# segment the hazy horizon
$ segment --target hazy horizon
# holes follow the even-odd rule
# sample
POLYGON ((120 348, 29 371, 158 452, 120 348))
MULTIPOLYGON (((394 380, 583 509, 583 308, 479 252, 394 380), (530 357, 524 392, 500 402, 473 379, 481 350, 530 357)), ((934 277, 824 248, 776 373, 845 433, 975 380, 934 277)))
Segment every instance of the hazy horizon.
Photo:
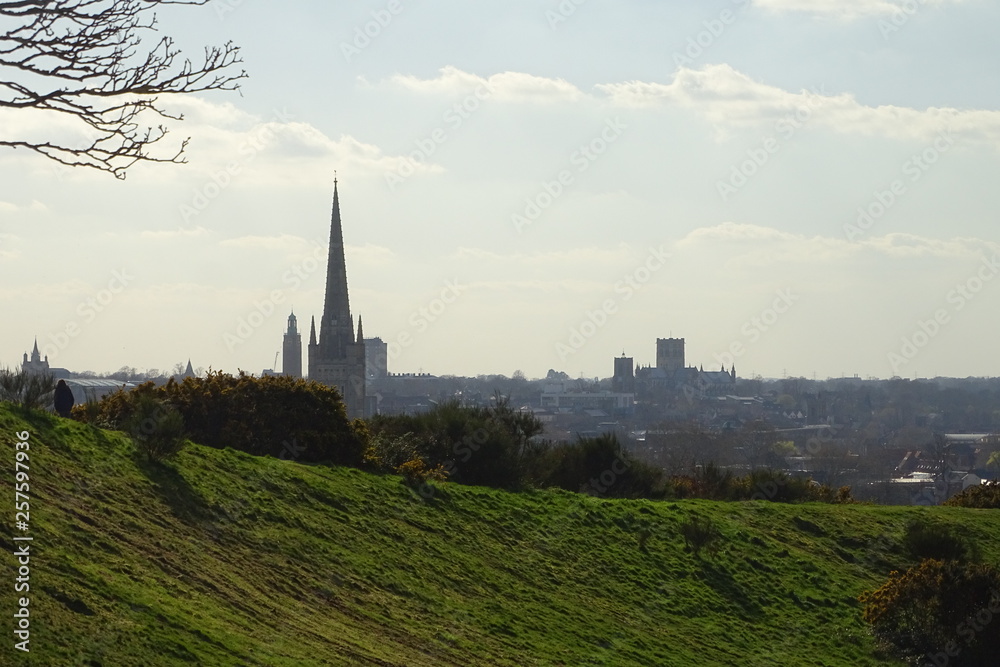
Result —
MULTIPOLYGON (((352 314, 363 317, 365 334, 395 345, 388 370, 466 376, 523 372, 532 379, 554 368, 575 377, 610 377, 613 357, 626 353, 642 365, 654 364, 656 338, 686 338, 686 364, 713 370, 734 364, 740 377, 991 377, 1000 375, 995 349, 1000 263, 995 217, 1000 195, 991 185, 1000 145, 1000 72, 990 29, 1000 18, 1000 6, 978 0, 896 1, 765 0, 669 3, 556 0, 485 6, 448 2, 427 6, 392 0, 337 6, 313 0, 287 5, 216 0, 203 7, 163 7, 159 25, 195 58, 203 46, 232 40, 242 47, 248 78, 240 93, 162 98, 163 106, 186 117, 170 124, 170 146, 189 136, 188 165, 136 165, 123 182, 92 170, 66 168, 24 151, 0 150, 0 302, 11 322, 0 331, 0 365, 17 366, 36 338, 53 366, 108 373, 127 366, 167 370, 190 358, 195 367, 257 373, 272 366, 293 307, 306 348, 310 317, 322 314, 334 172, 339 181, 352 314)), ((80 136, 71 125, 40 124, 30 112, 2 110, 0 132, 80 136)))

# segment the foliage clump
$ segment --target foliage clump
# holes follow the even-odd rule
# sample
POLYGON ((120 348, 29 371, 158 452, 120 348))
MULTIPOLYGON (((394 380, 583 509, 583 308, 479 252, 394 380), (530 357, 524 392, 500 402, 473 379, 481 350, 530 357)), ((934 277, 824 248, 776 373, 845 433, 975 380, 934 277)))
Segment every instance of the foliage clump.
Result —
POLYGON ((1000 480, 987 481, 980 485, 970 486, 947 500, 943 504, 949 506, 988 509, 1000 509, 1000 480))
POLYGON ((162 462, 175 456, 183 449, 185 428, 183 418, 177 409, 165 401, 156 399, 148 395, 140 395, 134 403, 134 410, 125 420, 123 424, 124 430, 130 434, 138 449, 152 462, 162 462))
POLYGON ((681 535, 684 539, 686 547, 693 552, 696 557, 700 557, 701 550, 705 549, 713 553, 717 550, 719 541, 722 536, 717 526, 709 518, 695 515, 691 517, 681 524, 680 531, 681 535))
POLYGON ((371 439, 365 457, 369 464, 380 470, 397 471, 405 463, 419 461, 429 470, 438 469, 450 479, 459 483, 513 489, 527 485, 547 448, 546 444, 537 440, 543 429, 541 422, 531 414, 515 410, 506 398, 499 396, 492 406, 464 406, 455 400, 440 404, 428 412, 416 415, 375 416, 370 421, 371 439))
POLYGON ((975 548, 966 538, 959 534, 951 527, 942 523, 917 520, 907 524, 903 539, 903 544, 912 556, 918 560, 930 559, 950 561, 966 561, 975 558, 975 548))
POLYGON ((745 475, 739 476, 710 463, 700 468, 694 475, 674 475, 666 480, 666 496, 679 499, 692 498, 728 501, 763 500, 786 503, 819 502, 845 504, 854 502, 850 487, 844 485, 838 489, 815 483, 812 479, 793 476, 783 471, 764 468, 756 469, 745 475))
POLYGON ((498 396, 491 406, 464 406, 454 401, 438 405, 428 412, 416 415, 376 416, 370 422, 372 434, 365 456, 366 462, 377 469, 404 474, 408 471, 427 471, 431 479, 446 477, 458 483, 508 489, 535 487, 556 487, 571 491, 610 497, 654 498, 661 496, 661 472, 653 466, 634 459, 615 436, 610 434, 555 445, 540 438, 545 426, 532 414, 514 409, 506 397, 498 396))
POLYGON ((15 370, 0 367, 0 401, 8 402, 25 409, 34 410, 41 409, 51 406, 56 384, 53 376, 48 373, 42 373, 28 372, 23 369, 15 370))
POLYGON ((1000 651, 1000 571, 989 565, 964 564, 953 561, 928 559, 903 573, 893 572, 886 583, 877 590, 862 594, 859 599, 863 607, 863 616, 881 647, 895 657, 915 664, 945 664, 954 667, 982 667, 993 666, 1000 651))
POLYGON ((255 455, 266 455, 305 462, 325 462, 340 465, 361 466, 363 461, 365 431, 349 421, 339 391, 318 383, 285 376, 254 377, 241 372, 238 376, 211 371, 203 378, 187 378, 179 383, 173 380, 157 388, 151 381, 129 391, 119 391, 102 398, 97 409, 74 406, 73 414, 78 420, 122 430, 135 415, 142 401, 150 399, 166 404, 179 411, 190 439, 205 445, 220 448, 229 447, 255 455))
POLYGON ((571 491, 606 497, 633 498, 661 498, 663 494, 662 471, 651 465, 635 458, 622 444, 614 434, 604 434, 596 437, 580 437, 574 443, 564 443, 551 447, 544 457, 536 481, 541 486, 552 486, 571 491))

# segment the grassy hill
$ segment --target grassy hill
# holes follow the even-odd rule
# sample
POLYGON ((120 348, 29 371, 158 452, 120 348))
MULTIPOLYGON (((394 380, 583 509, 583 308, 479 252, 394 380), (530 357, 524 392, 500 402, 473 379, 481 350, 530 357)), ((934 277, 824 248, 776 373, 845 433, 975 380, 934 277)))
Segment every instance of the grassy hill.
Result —
MULTIPOLYGON (((31 433, 31 654, 12 650, 12 564, 6 567, 3 617, 7 618, 0 663, 15 665, 626 665, 883 665, 860 618, 855 596, 881 583, 891 570, 909 564, 898 543, 905 523, 918 515, 933 515, 965 528, 992 562, 1000 560, 1000 514, 988 511, 936 508, 603 500, 559 491, 514 494, 442 483, 431 499, 422 499, 393 476, 311 466, 191 445, 168 467, 140 463, 127 437, 44 415, 24 416, 0 405, 1 495, 12 500, 14 434, 25 429, 31 433), (722 549, 699 559, 685 549, 677 527, 692 514, 711 517, 723 532, 722 549)), ((6 554, 14 548, 9 529, 1 536, 6 554)))

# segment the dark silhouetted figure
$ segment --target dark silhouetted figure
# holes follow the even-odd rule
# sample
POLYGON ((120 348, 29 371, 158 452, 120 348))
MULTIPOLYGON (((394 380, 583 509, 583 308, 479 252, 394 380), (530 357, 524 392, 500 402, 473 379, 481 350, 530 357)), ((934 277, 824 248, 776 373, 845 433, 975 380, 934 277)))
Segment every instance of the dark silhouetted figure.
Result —
POLYGON ((56 386, 54 396, 54 406, 57 413, 62 417, 68 418, 75 401, 71 390, 64 380, 60 379, 56 386))

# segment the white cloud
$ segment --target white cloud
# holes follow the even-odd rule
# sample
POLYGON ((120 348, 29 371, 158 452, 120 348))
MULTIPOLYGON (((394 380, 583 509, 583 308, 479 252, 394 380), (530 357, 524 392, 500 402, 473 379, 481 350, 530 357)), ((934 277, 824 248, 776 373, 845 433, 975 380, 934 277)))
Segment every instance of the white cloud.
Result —
POLYGON ((683 256, 686 251, 701 247, 719 249, 724 246, 733 249, 733 254, 743 262, 768 264, 777 261, 795 263, 832 263, 869 252, 885 258, 932 257, 947 259, 974 260, 982 255, 1000 253, 1000 244, 988 240, 964 237, 937 239, 902 233, 895 233, 853 241, 843 238, 823 236, 806 236, 757 225, 729 222, 714 226, 695 229, 677 242, 678 255, 683 256))
POLYGON ((345 246, 345 252, 349 264, 356 264, 377 267, 385 267, 392 266, 397 260, 397 256, 394 251, 386 247, 369 243, 362 246, 345 246))
POLYGON ((574 248, 566 250, 558 250, 540 253, 525 253, 501 254, 481 248, 459 248, 450 258, 455 261, 463 261, 479 266, 489 263, 496 263, 507 267, 518 265, 525 267, 558 267, 575 266, 592 268, 602 266, 620 266, 634 259, 635 255, 627 244, 622 243, 612 248, 594 247, 574 248))
POLYGON ((33 199, 28 205, 20 205, 4 201, 0 201, 0 213, 15 213, 24 211, 29 212, 44 212, 48 211, 48 207, 43 203, 33 199))
POLYGON ((874 107, 862 105, 850 94, 830 95, 823 90, 792 92, 756 81, 727 64, 707 65, 699 71, 681 67, 670 84, 635 81, 626 83, 597 85, 597 89, 608 95, 614 104, 625 107, 646 108, 665 105, 693 109, 720 128, 774 124, 783 119, 798 116, 798 120, 827 127, 841 133, 884 136, 902 140, 933 141, 945 131, 957 140, 985 141, 1000 146, 1000 110, 961 110, 945 107, 932 107, 924 110, 890 105, 874 107))
POLYGON ((879 16, 890 15, 910 8, 910 14, 914 6, 956 4, 964 0, 753 0, 753 5, 759 8, 776 12, 795 12, 842 19, 855 19, 868 16, 879 16))
POLYGON ((149 230, 141 232, 140 237, 144 239, 154 240, 158 241, 176 239, 199 238, 209 234, 208 230, 200 226, 187 229, 181 228, 174 230, 149 230))
POLYGON ((452 66, 441 68, 439 77, 431 79, 421 79, 411 76, 397 75, 391 78, 391 82, 408 90, 424 94, 435 94, 453 97, 472 94, 508 102, 574 102, 584 98, 585 93, 572 84, 562 79, 555 79, 518 72, 502 72, 486 78, 462 71, 452 66))
POLYGON ((307 240, 295 235, 282 234, 274 236, 248 236, 226 239, 220 242, 220 246, 244 249, 257 249, 286 254, 307 250, 309 244, 307 240))
POLYGON ((449 67, 442 69, 440 76, 430 80, 398 75, 390 81, 414 92, 452 97, 488 89, 495 99, 519 103, 538 102, 575 104, 587 99, 597 104, 606 101, 617 107, 638 109, 642 108, 677 107, 693 110, 714 125, 722 137, 728 128, 772 126, 783 119, 793 119, 831 129, 839 133, 893 138, 898 140, 932 142, 945 131, 957 141, 986 142, 1000 147, 1000 111, 985 109, 962 110, 948 107, 913 108, 894 105, 865 106, 849 93, 830 94, 821 85, 815 90, 790 91, 755 80, 727 64, 714 64, 699 69, 679 68, 671 83, 640 81, 597 84, 594 93, 586 93, 566 81, 513 72, 503 72, 486 78, 449 67))

